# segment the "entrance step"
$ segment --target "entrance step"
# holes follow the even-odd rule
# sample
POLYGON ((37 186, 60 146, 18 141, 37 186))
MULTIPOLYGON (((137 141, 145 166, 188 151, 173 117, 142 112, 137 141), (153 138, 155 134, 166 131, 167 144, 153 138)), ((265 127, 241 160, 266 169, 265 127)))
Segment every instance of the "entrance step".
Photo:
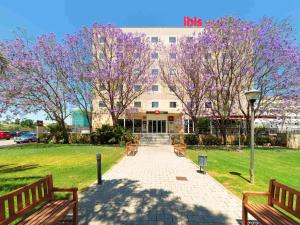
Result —
POLYGON ((170 137, 169 134, 163 133, 143 133, 140 142, 141 145, 158 144, 165 144, 167 145, 171 143, 170 137))

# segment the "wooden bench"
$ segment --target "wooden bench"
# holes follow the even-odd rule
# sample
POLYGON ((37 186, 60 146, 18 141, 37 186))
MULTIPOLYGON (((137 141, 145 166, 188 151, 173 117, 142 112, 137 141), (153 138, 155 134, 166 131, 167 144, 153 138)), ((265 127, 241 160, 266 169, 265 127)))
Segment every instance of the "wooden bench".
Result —
POLYGON ((128 142, 127 144, 126 142, 125 153, 127 156, 130 155, 135 155, 137 153, 138 149, 138 144, 134 144, 130 142, 128 142))
POLYGON ((179 156, 185 156, 186 152, 187 145, 184 143, 180 143, 182 144, 174 144, 174 153, 179 156))
POLYGON ((280 183, 273 179, 274 180, 270 180, 269 187, 269 192, 243 192, 243 200, 242 225, 248 225, 248 220, 247 216, 249 212, 254 217, 263 225, 298 225, 300 224, 278 210, 284 211, 289 213, 297 218, 300 218, 300 191, 294 189, 280 183), (268 204, 258 204, 250 203, 247 199, 251 196, 264 196, 268 198, 268 204))
POLYGON ((52 175, 49 175, 44 178, 2 196, 0 196, 0 225, 6 225, 16 221, 21 225, 52 225, 56 224, 65 217, 70 210, 73 210, 73 214, 72 223, 75 225, 78 221, 78 207, 77 188, 71 188, 67 189, 63 188, 57 188, 53 187, 52 175), (73 196, 71 200, 56 200, 54 197, 54 192, 71 192, 73 196))

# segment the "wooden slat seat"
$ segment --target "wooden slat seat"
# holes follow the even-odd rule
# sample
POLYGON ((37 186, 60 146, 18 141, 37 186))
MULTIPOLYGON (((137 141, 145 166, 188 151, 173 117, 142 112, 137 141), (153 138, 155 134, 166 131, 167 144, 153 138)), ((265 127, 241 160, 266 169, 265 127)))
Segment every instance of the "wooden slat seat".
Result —
POLYGON ((59 220, 63 219, 68 212, 75 206, 76 202, 71 200, 55 200, 57 201, 52 201, 48 203, 38 210, 22 221, 17 224, 20 225, 39 225, 48 224, 46 225, 56 224, 58 219, 59 220))
POLYGON ((175 144, 174 147, 174 153, 178 156, 185 156, 186 152, 187 145, 184 143, 180 143, 182 144, 175 144))
POLYGON ((266 204, 257 204, 249 203, 251 204, 246 204, 245 207, 246 207, 248 212, 254 216, 259 222, 263 224, 274 225, 274 224, 279 225, 299 225, 299 223, 298 223, 293 220, 289 218, 278 210, 273 207, 266 204))
POLYGON ((127 144, 126 142, 125 150, 125 154, 128 155, 135 155, 137 153, 138 149, 138 144, 134 144, 130 142, 128 142, 127 144))
POLYGON ((299 223, 290 217, 286 214, 284 212, 288 213, 295 217, 300 219, 300 191, 297 190, 280 183, 273 179, 269 182, 269 192, 243 192, 243 200, 242 223, 244 225, 248 225, 248 212, 263 225, 300 225, 299 223), (255 204, 249 201, 249 197, 253 196, 267 197, 268 201, 267 204, 255 204))
POLYGON ((78 220, 78 205, 77 188, 57 188, 53 187, 52 175, 49 175, 44 178, 13 191, 0 197, 0 225, 6 225, 18 222, 19 225, 53 225, 61 221, 72 209, 73 213, 72 221, 73 225, 77 224, 78 220), (68 192, 72 193, 72 200, 56 200, 54 194, 56 192, 68 192))

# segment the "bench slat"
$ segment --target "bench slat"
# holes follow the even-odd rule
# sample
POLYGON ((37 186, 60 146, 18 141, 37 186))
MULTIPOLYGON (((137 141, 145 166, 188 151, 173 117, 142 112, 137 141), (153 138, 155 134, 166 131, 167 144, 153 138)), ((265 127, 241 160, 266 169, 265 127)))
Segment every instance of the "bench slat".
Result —
POLYGON ((24 192, 25 196, 25 205, 26 207, 30 206, 30 198, 29 191, 27 188, 24 192))
POLYGON ((36 185, 33 185, 31 189, 32 203, 33 204, 35 205, 37 203, 36 192, 36 185))
POLYGON ((296 211, 299 215, 300 213, 300 195, 297 195, 296 202, 296 211))
POLYGON ((293 208, 294 194, 290 192, 289 193, 288 204, 288 208, 290 209, 294 209, 293 208))
POLYGON ((281 199, 281 203, 286 206, 286 190, 283 189, 282 192, 281 199))
POLYGON ((39 210, 35 212, 25 219, 18 224, 19 225, 23 225, 28 224, 32 225, 43 224, 52 224, 49 222, 52 217, 54 221, 58 221, 58 217, 57 216, 58 212, 62 211, 72 202, 68 200, 56 200, 58 201, 53 201, 49 203, 44 206, 39 210))
POLYGON ((14 200, 13 196, 9 196, 8 199, 8 205, 9 213, 9 217, 13 217, 15 214, 14 200))
POLYGON ((23 208, 22 195, 22 191, 21 193, 17 195, 17 206, 18 212, 22 210, 23 208))
POLYGON ((5 220, 6 216, 5 204, 4 200, 0 200, 0 222, 5 220))
POLYGON ((268 205, 260 204, 249 204, 248 203, 247 208, 255 218, 259 221, 264 224, 268 224, 285 225, 298 225, 298 223, 289 218, 285 215, 283 214, 279 211, 272 207, 268 205))

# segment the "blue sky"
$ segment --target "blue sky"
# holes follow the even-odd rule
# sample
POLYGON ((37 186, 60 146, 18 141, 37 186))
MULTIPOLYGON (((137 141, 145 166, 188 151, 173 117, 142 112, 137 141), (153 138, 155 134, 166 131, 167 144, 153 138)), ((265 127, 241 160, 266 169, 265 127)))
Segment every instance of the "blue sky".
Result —
MULTIPOLYGON (((74 32, 84 25, 90 25, 95 22, 102 23, 111 23, 120 26, 183 26, 183 16, 197 16, 204 20, 214 19, 221 16, 238 16, 246 20, 259 21, 263 16, 271 17, 278 20, 289 18, 291 23, 297 32, 296 35, 298 43, 300 44, 300 0, 205 0, 172 1, 170 0, 151 0, 147 1, 137 0, 80 0, 11 0, 0 0, 0 39, 9 39, 14 36, 14 32, 20 28, 25 31, 30 36, 37 36, 43 33, 53 32, 62 38, 65 34, 74 32)), ((34 119, 38 118, 43 119, 43 114, 39 113, 37 116, 29 115, 34 119)))

